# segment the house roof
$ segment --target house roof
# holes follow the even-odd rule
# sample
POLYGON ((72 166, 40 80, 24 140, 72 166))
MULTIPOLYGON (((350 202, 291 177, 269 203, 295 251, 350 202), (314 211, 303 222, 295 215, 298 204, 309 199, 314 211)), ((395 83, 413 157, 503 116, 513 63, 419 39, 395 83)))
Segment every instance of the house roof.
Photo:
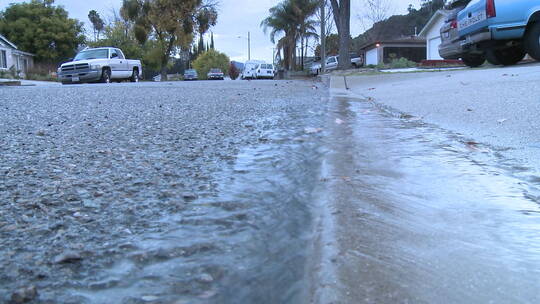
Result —
POLYGON ((0 40, 2 41, 9 46, 10 46, 14 49, 17 49, 17 46, 11 42, 6 38, 0 34, 0 40))
POLYGON ((448 16, 448 12, 445 10, 439 10, 435 12, 435 13, 427 23, 419 34, 419 36, 424 37, 425 37, 427 33, 433 26, 437 24, 437 22, 436 22, 439 17, 444 18, 448 16))
POLYGON ((16 45, 11 42, 6 38, 0 34, 0 42, 2 42, 7 45, 13 48, 14 49, 13 53, 20 55, 30 56, 35 57, 35 55, 30 53, 19 50, 16 45))
POLYGON ((365 44, 361 46, 360 47, 361 50, 369 49, 377 45, 378 44, 399 44, 420 45, 425 45, 426 41, 425 38, 416 36, 412 36, 410 37, 400 38, 390 39, 378 41, 373 41, 365 44))

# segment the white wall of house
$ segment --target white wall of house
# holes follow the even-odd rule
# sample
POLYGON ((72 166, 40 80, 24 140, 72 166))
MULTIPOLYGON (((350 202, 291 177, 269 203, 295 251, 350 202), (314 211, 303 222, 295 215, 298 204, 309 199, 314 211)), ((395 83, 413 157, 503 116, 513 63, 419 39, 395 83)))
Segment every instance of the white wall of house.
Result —
POLYGON ((439 51, 438 49, 441 42, 440 28, 441 28, 444 22, 445 16, 441 14, 436 14, 435 18, 431 24, 429 24, 429 28, 424 29, 424 35, 426 39, 427 48, 426 52, 426 56, 427 60, 442 60, 443 58, 439 55, 439 51))
POLYGON ((378 48, 374 48, 367 51, 366 52, 366 65, 378 65, 379 61, 379 53, 378 48))
POLYGON ((30 54, 15 49, 10 45, 4 42, 0 38, 0 70, 6 71, 13 67, 16 71, 21 72, 21 76, 24 76, 28 69, 32 67, 34 63, 33 56, 30 54))
POLYGON ((3 62, 3 58, 1 58, 0 59, 0 69, 5 70, 9 69, 10 67, 14 65, 12 53, 12 48, 2 43, 1 39, 0 42, 0 58, 4 53, 6 60, 7 58, 7 63, 3 62))

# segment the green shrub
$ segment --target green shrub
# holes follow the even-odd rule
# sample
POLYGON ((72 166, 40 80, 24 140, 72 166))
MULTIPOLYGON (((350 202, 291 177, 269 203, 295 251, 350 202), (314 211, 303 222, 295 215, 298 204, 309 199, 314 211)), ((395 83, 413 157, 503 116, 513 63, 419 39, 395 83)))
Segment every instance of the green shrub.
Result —
POLYGON ((389 67, 393 69, 406 68, 416 67, 417 65, 418 64, 405 58, 400 58, 398 59, 392 59, 392 60, 389 65, 389 67))
POLYGON ((0 70, 0 78, 7 79, 12 79, 12 76, 10 72, 4 70, 0 70))
POLYGON ((56 74, 56 65, 52 64, 36 63, 31 66, 25 74, 25 79, 29 80, 48 81, 58 81, 56 74))
POLYGON ((207 73, 213 68, 217 68, 221 69, 224 74, 228 74, 229 69, 230 59, 224 54, 217 51, 213 49, 211 49, 206 52, 201 54, 193 63, 193 66, 197 71, 199 79, 207 79, 207 73))

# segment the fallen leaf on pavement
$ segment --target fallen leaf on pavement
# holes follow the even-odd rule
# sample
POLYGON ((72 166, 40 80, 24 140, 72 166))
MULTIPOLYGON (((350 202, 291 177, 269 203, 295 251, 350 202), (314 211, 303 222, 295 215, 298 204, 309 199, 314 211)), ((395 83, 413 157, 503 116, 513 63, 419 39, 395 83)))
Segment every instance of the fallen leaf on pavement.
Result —
POLYGON ((313 134, 317 133, 322 132, 323 129, 319 128, 307 127, 309 128, 305 128, 304 131, 307 134, 313 134))
POLYGON ((340 125, 344 123, 344 121, 338 118, 335 120, 335 123, 340 125))
POLYGON ((370 88, 367 90, 375 90, 377 88, 370 88))
POLYGON ((507 121, 509 119, 501 119, 497 121, 500 125, 501 124, 507 121))

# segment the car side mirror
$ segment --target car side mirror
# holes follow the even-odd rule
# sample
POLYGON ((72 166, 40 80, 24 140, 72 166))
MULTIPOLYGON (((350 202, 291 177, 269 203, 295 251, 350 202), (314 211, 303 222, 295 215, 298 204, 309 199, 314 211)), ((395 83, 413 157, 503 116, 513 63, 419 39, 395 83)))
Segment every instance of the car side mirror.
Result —
POLYGON ((119 57, 118 56, 118 54, 111 54, 111 58, 110 56, 111 59, 119 57))

